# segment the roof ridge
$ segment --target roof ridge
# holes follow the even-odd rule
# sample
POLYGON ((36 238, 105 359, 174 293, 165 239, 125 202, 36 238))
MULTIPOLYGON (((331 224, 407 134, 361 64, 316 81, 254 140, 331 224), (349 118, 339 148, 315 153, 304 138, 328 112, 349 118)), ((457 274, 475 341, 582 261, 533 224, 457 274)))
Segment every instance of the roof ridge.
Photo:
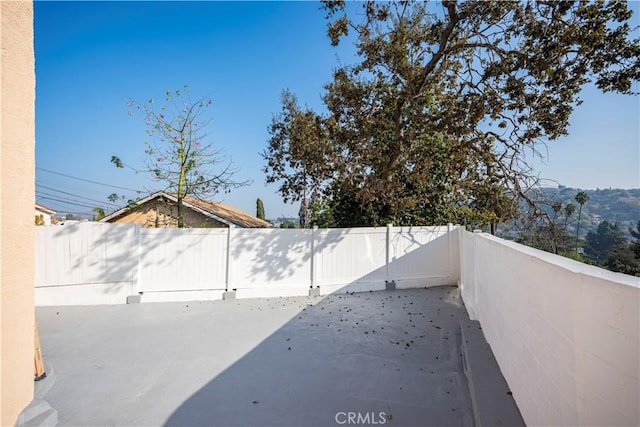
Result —
MULTIPOLYGON (((244 211, 222 202, 207 200, 194 196, 188 195, 183 198, 184 203, 188 208, 198 210, 203 214, 211 217, 228 225, 234 225, 245 228, 258 228, 269 227, 271 224, 244 211)), ((175 202, 177 201, 177 193, 162 190, 151 194, 146 198, 136 203, 140 205, 161 197, 167 197, 171 199, 175 202)), ((126 213, 129 209, 125 207, 104 218, 103 221, 110 221, 115 218, 126 213)))

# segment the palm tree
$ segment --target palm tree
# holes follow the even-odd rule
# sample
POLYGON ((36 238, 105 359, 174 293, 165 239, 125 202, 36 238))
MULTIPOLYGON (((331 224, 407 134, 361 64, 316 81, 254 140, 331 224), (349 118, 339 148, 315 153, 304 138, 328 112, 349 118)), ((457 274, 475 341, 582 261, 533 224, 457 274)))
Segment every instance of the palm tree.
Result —
POLYGON ((563 211, 564 217, 563 234, 562 232, 564 250, 569 252, 569 242, 567 230, 568 224, 572 216, 577 209, 574 203, 569 202, 565 205, 563 211))
POLYGON ((570 202, 565 205, 564 210, 565 221, 564 222, 564 230, 566 233, 569 220, 576 210, 576 206, 572 203, 570 203, 570 202))
POLYGON ((559 253, 559 248, 561 245, 563 236, 559 233, 558 226, 558 217, 562 211, 562 203, 559 201, 553 203, 551 207, 554 213, 554 217, 550 224, 552 236, 552 241, 553 251, 554 255, 559 253))
POLYGON ((579 191, 575 197, 575 199, 579 204, 580 205, 579 210, 578 222, 576 236, 576 252, 578 252, 578 244, 580 227, 581 217, 581 213, 583 206, 589 199, 589 197, 585 191, 579 191))
POLYGON ((92 209, 92 210, 94 213, 94 221, 98 221, 105 217, 107 215, 106 214, 103 208, 99 206, 97 206, 92 209))

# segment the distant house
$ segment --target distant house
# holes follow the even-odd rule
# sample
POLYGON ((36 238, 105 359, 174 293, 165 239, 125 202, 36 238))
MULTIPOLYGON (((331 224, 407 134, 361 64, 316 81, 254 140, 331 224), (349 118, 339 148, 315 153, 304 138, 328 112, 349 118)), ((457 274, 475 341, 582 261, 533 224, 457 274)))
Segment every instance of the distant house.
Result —
POLYGON ((35 225, 52 225, 52 218, 56 213, 56 211, 41 204, 35 203, 35 225))
MULTIPOLYGON (((188 196, 183 199, 183 215, 185 228, 224 228, 232 226, 242 228, 269 228, 271 224, 245 212, 222 203, 203 200, 188 196)), ((171 228, 177 227, 177 199, 175 194, 161 191, 153 194, 139 201, 133 206, 121 209, 103 218, 99 222, 120 223, 135 223, 148 227, 171 228)))

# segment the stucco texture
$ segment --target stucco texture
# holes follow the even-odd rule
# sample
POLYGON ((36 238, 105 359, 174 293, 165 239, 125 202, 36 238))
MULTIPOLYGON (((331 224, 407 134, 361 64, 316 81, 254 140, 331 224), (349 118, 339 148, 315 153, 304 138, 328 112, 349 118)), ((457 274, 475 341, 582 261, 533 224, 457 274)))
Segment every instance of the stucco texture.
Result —
POLYGON ((0 315, 1 322, 0 345, 0 425, 13 425, 22 409, 32 401, 34 389, 34 278, 34 220, 33 213, 35 197, 34 183, 35 147, 35 66, 33 38, 33 5, 31 1, 1 1, 0 6, 1 87, 0 96, 1 113, 0 126, 1 143, 0 150, 0 315))

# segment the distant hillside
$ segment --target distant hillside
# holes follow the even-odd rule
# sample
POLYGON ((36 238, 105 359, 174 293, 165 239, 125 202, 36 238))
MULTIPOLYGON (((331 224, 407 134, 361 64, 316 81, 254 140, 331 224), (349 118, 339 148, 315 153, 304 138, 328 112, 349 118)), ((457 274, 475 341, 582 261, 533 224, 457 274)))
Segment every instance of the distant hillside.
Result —
MULTIPOLYGON (((590 198, 583 208, 582 215, 581 236, 591 229, 595 229, 602 220, 606 219, 612 222, 617 222, 621 225, 621 229, 628 235, 628 228, 634 226, 640 219, 640 189, 598 189, 594 190, 584 190, 590 198)), ((564 205, 569 202, 574 203, 578 208, 578 204, 575 200, 575 196, 578 192, 583 190, 561 186, 558 188, 543 188, 542 191, 550 201, 561 201, 564 205)), ((577 212, 573 221, 577 223, 577 212)))

